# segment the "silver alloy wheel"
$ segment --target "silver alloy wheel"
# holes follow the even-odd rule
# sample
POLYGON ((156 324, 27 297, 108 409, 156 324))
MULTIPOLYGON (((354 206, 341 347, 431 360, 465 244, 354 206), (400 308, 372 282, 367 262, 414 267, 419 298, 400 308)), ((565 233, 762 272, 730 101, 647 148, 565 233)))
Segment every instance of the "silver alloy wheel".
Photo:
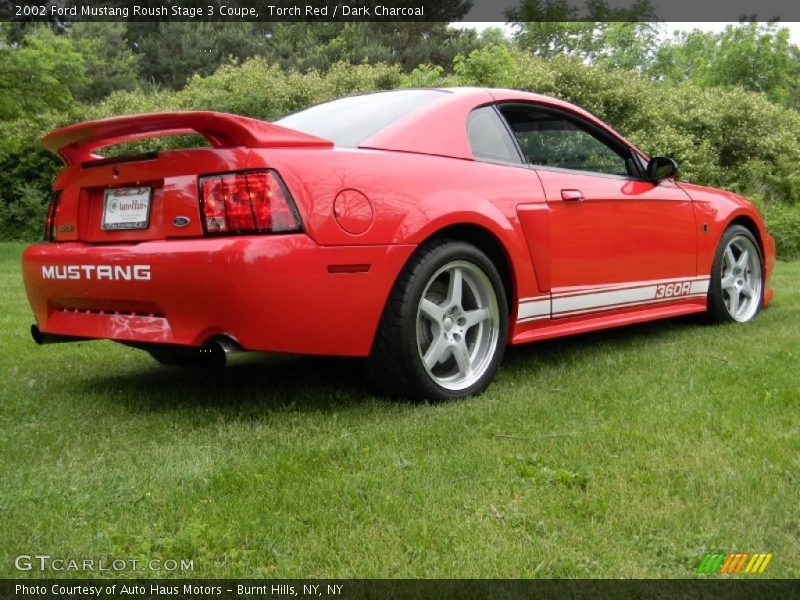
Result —
POLYGON ((721 285, 725 306, 729 315, 736 321, 743 322, 750 320, 758 312, 762 293, 762 270, 759 251, 751 240, 743 235, 737 235, 730 240, 723 253, 721 273, 721 285))
POLYGON ((429 280, 423 292, 417 312, 416 329, 418 351, 423 364, 430 377, 439 385, 448 390, 457 391, 468 388, 474 384, 485 374, 495 355, 499 340, 500 320, 497 296, 489 279, 483 271, 474 264, 464 261, 455 261, 442 266, 429 280))

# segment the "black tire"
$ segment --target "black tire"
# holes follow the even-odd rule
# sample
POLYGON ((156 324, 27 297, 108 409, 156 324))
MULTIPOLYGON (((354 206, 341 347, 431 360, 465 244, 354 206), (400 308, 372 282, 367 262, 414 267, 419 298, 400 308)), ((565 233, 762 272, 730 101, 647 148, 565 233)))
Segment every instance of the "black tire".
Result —
MULTIPOLYGON (((369 386, 378 394, 397 399, 441 401, 475 395, 484 391, 495 375, 505 351, 508 327, 508 308, 505 290, 498 269, 483 252, 471 244, 451 239, 440 239, 423 244, 411 257, 397 278, 384 309, 369 358, 365 362, 365 373, 369 386), (421 334, 426 317, 419 316, 424 292, 428 301, 434 286, 441 286, 446 267, 464 271, 458 277, 465 287, 454 319, 448 312, 440 326, 433 322, 427 326, 437 332, 437 342, 445 343, 448 335, 451 345, 463 341, 467 360, 481 358, 478 369, 463 371, 471 376, 464 376, 463 389, 452 389, 432 371, 457 362, 455 352, 448 347, 440 356, 451 355, 427 369, 423 362, 421 334), (492 313, 475 325, 470 323, 469 311, 492 313), (487 304, 480 304, 477 291, 486 293, 487 304), (469 381, 470 377, 477 377, 473 383, 469 381), (496 344, 491 343, 496 333, 496 344)), ((461 371, 460 365, 455 365, 456 371, 461 371)))
POLYGON ((712 267, 708 295, 708 306, 706 316, 707 321, 713 323, 744 322, 751 320, 757 315, 763 305, 764 285, 764 274, 763 257, 758 242, 748 229, 740 225, 734 224, 725 231, 716 250, 712 267), (746 248, 754 255, 752 264, 737 275, 731 275, 735 278, 741 276, 743 281, 757 279, 757 290, 753 290, 753 300, 746 311, 739 315, 732 314, 731 310, 730 293, 723 285, 723 276, 730 274, 730 268, 726 268, 726 250, 730 247, 734 251, 739 245, 746 248))

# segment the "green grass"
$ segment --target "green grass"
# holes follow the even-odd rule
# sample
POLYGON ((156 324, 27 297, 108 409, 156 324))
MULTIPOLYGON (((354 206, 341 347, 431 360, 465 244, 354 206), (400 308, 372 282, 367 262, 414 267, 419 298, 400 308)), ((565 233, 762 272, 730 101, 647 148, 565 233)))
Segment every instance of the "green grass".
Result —
POLYGON ((496 381, 482 397, 435 406, 388 403, 367 394, 354 361, 303 358, 275 366, 245 367, 218 372, 179 371, 158 366, 145 354, 106 341, 37 347, 29 339, 30 316, 19 273, 20 245, 0 244, 0 474, 0 577, 14 577, 13 556, 36 552, 72 558, 193 558, 197 577, 691 577, 704 552, 774 552, 765 577, 800 576, 798 481, 800 477, 800 263, 780 263, 774 277, 775 303, 752 323, 741 326, 701 326, 689 320, 670 320, 510 349, 496 381))

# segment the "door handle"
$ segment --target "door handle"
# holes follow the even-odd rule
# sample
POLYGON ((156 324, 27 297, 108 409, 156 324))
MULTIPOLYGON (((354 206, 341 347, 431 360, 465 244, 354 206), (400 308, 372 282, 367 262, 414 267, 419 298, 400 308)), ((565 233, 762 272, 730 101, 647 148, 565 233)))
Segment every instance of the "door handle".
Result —
POLYGON ((580 190, 574 189, 562 189, 561 194, 562 200, 572 202, 585 200, 583 194, 580 190))

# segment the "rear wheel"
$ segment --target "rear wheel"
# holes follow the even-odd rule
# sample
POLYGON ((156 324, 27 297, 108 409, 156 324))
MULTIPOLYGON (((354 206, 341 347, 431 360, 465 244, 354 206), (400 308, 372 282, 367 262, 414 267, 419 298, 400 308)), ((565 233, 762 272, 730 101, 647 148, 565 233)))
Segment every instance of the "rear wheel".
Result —
POLYGON ((708 299, 708 317, 715 322, 745 322, 751 320, 758 314, 763 302, 763 261, 758 244, 751 232, 741 225, 733 225, 726 230, 717 249, 711 275, 708 299))
POLYGON ((475 395, 483 391, 493 378, 502 359, 507 337, 507 305, 504 287, 497 269, 484 253, 470 244, 452 240, 439 240, 422 246, 409 261, 396 282, 383 313, 371 354, 366 364, 366 374, 371 386, 379 392, 395 397, 436 401, 475 395))

